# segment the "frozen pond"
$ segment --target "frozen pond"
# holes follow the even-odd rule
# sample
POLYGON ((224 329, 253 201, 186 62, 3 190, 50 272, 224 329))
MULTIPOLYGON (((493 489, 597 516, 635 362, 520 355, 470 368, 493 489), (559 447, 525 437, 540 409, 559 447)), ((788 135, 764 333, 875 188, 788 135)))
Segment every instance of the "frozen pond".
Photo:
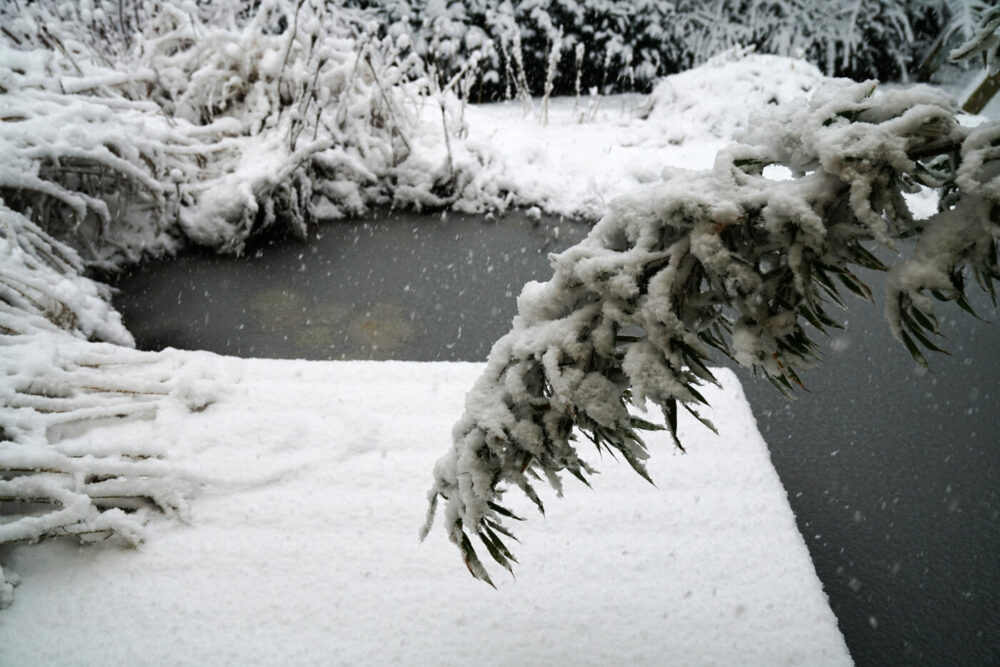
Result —
POLYGON ((549 278, 548 254, 565 248, 586 236, 585 224, 546 218, 536 221, 515 213, 493 221, 460 215, 434 216, 391 212, 367 221, 324 224, 308 243, 291 240, 253 246, 241 258, 218 256, 208 252, 188 252, 172 260, 150 264, 117 280, 122 292, 115 301, 139 347, 150 350, 170 346, 246 357, 331 359, 485 360, 493 341, 508 329, 516 308, 515 300, 526 280, 549 278))
MULTIPOLYGON (((884 282, 880 275, 867 274, 878 304, 848 299, 847 329, 826 343, 828 364, 802 377, 810 392, 788 403, 767 383, 742 375, 747 394, 854 659, 859 665, 1000 664, 1000 498, 1000 450, 997 426, 1000 421, 1000 328, 974 320, 949 303, 939 307, 951 357, 932 355, 933 373, 919 372, 904 349, 892 339, 882 316, 884 282)), ((245 356, 338 359, 484 360, 493 341, 507 330, 523 282, 550 277, 546 256, 583 237, 584 225, 545 219, 536 224, 520 215, 494 221, 463 217, 394 214, 365 222, 328 224, 308 245, 294 241, 257 247, 239 259, 196 253, 146 267, 120 280, 117 304, 142 347, 154 349, 168 345, 245 356)), ((969 296, 983 315, 994 318, 989 301, 973 285, 969 296)))

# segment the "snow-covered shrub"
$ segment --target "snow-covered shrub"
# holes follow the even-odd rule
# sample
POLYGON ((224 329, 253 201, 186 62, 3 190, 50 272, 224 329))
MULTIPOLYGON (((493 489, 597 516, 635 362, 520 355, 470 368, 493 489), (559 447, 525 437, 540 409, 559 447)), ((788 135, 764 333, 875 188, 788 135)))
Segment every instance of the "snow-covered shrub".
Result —
MULTIPOLYGON (((4 116, 0 126, 0 149, 6 157, 0 167, 0 197, 6 207, 20 211, 54 234, 73 239, 74 244, 89 251, 96 261, 104 261, 110 248, 120 248, 133 260, 143 251, 156 252, 173 249, 175 242, 166 231, 173 219, 167 208, 171 190, 166 184, 172 163, 171 148, 182 143, 182 137, 151 104, 133 100, 115 89, 146 84, 153 76, 149 70, 130 73, 88 67, 88 73, 67 72, 70 63, 56 51, 14 49, 8 44, 0 44, 0 77, 4 92, 4 116)), ((16 22, 7 30, 17 30, 16 22)))
POLYGON ((868 298, 869 291, 851 268, 888 269, 869 249, 872 241, 894 249, 896 238, 917 237, 914 254, 890 269, 886 314, 893 331, 919 363, 926 364, 923 349, 938 350, 932 296, 968 307, 963 290, 967 270, 993 294, 1000 239, 1000 122, 969 129, 956 123, 953 102, 933 88, 878 92, 875 83, 837 82, 751 121, 742 141, 719 152, 712 171, 667 170, 663 183, 650 190, 617 199, 585 240, 551 259, 555 275, 546 283, 528 283, 521 294, 512 330, 493 346, 486 369, 467 397, 464 417, 454 427, 452 449, 436 463, 426 535, 438 500, 443 498, 445 527, 475 577, 489 579, 473 547, 471 536, 478 536, 493 559, 509 569, 512 558, 503 539, 510 536, 503 493, 516 486, 542 509, 534 484, 541 479, 560 491, 562 471, 584 480, 592 470, 576 446, 580 435, 598 450, 622 457, 644 478, 647 453, 639 432, 658 427, 635 415, 630 407, 657 406, 676 440, 677 413, 705 402, 697 386, 715 380, 707 364, 713 349, 762 374, 785 393, 800 385, 799 371, 815 363, 818 347, 809 333, 839 326, 827 312, 830 304, 841 304, 842 288, 868 298), (922 188, 941 190, 940 211, 928 219, 914 220, 902 195, 922 188), (765 169, 783 164, 794 178, 772 181, 765 169))
MULTIPOLYGON (((689 66, 702 62, 723 50, 736 46, 756 46, 761 52, 805 58, 819 66, 829 75, 892 78, 904 75, 919 57, 927 36, 915 33, 916 24, 928 23, 927 14, 934 2, 897 2, 886 0, 746 0, 734 3, 727 0, 678 0, 672 37, 685 45, 680 49, 685 58, 679 64, 689 66)), ((936 21, 926 27, 935 30, 936 21)))
MULTIPOLYGON (((109 437, 92 441, 75 437, 99 424, 154 417, 162 400, 176 390, 178 363, 168 354, 131 351, 132 338, 111 306, 107 287, 82 276, 85 265, 76 251, 52 238, 30 220, 0 203, 0 378, 0 544, 70 535, 86 541, 116 536, 133 545, 141 539, 143 524, 151 508, 174 513, 180 511, 194 484, 165 459, 162 442, 121 442, 109 437)), ((13 575, 8 579, 0 566, 0 608, 11 602, 13 575)))
POLYGON ((810 94, 827 79, 818 68, 802 60, 770 55, 756 54, 741 48, 735 48, 718 55, 696 68, 665 77, 659 81, 640 109, 641 117, 671 124, 674 136, 702 136, 706 134, 727 140, 745 129, 751 115, 810 94), (731 100, 734 104, 720 105, 719 100, 731 100))
POLYGON ((443 68, 460 68, 474 51, 480 53, 480 76, 472 92, 475 100, 510 98, 519 93, 542 94, 557 42, 563 55, 576 53, 577 47, 584 47, 579 60, 558 57, 551 82, 555 95, 573 92, 578 75, 584 91, 596 86, 603 92, 649 86, 657 75, 671 70, 676 58, 674 44, 667 39, 674 3, 663 0, 624 1, 620 0, 536 0, 498 3, 481 0, 418 2, 411 0, 355 0, 349 4, 369 9, 379 15, 387 34, 406 35, 418 53, 443 68))
POLYGON ((481 55, 480 77, 475 88, 475 99, 509 98, 525 86, 535 95, 542 93, 554 44, 560 41, 562 54, 553 83, 555 94, 573 94, 578 76, 583 90, 597 89, 601 93, 624 90, 648 90, 660 76, 692 68, 733 47, 756 47, 760 52, 808 59, 831 75, 891 78, 905 76, 956 10, 949 8, 956 0, 919 0, 905 3, 892 0, 632 0, 522 0, 500 3, 477 0, 418 2, 414 0, 354 0, 348 3, 376 12, 387 34, 406 36, 417 52, 443 70, 461 67, 475 51, 481 55), (584 50, 581 58, 569 57, 580 45, 584 50))
MULTIPOLYGON (((426 65, 403 44, 377 37, 367 15, 314 1, 266 0, 249 9, 238 3, 130 3, 137 18, 118 31, 114 49, 91 45, 111 29, 93 17, 105 19, 122 5, 106 0, 85 7, 45 2, 0 7, 0 80, 5 96, 0 151, 8 158, 0 168, 0 195, 8 207, 21 212, 85 252, 89 263, 110 265, 172 250, 180 238, 238 253, 252 232, 275 223, 303 235, 311 221, 360 213, 373 204, 441 207, 457 203, 465 210, 506 205, 503 194, 468 188, 479 153, 463 146, 443 155, 440 124, 431 132, 419 124, 419 111, 430 88, 426 65), (141 26, 142 33, 127 33, 132 25, 141 26)), ((443 132, 458 132, 451 90, 440 93, 447 116, 443 132)))

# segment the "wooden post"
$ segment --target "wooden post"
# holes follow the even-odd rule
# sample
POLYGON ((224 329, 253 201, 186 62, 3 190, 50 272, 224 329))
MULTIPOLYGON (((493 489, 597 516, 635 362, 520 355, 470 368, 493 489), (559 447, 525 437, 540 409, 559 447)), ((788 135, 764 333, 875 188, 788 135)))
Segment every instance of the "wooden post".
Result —
POLYGON ((986 76, 983 80, 969 96, 962 106, 962 110, 971 114, 977 114, 981 112, 1000 89, 1000 71, 990 75, 986 76))

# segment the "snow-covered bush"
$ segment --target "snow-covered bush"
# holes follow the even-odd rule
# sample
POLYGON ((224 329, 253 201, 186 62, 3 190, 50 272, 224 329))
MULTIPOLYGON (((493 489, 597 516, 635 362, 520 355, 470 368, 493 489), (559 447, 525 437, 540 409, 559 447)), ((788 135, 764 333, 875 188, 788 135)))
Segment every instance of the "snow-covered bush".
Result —
POLYGON ((906 75, 953 14, 966 7, 952 0, 920 0, 906 3, 889 0, 644 0, 522 0, 500 3, 472 0, 420 2, 413 0, 353 0, 349 4, 366 8, 378 14, 386 34, 404 35, 420 54, 443 70, 462 67, 475 52, 480 58, 480 75, 474 90, 475 99, 510 98, 526 88, 536 95, 542 92, 553 52, 563 53, 553 84, 556 95, 575 93, 577 77, 584 92, 593 88, 603 93, 624 90, 648 90, 659 77, 694 67, 732 47, 755 47, 763 53, 806 58, 830 75, 893 78, 906 75), (578 47, 584 49, 579 59, 574 58, 578 47))
POLYGON ((827 80, 818 68, 804 61, 780 56, 757 54, 741 48, 734 48, 719 54, 699 67, 665 77, 659 81, 638 112, 644 119, 670 124, 675 137, 708 135, 727 140, 746 129, 751 113, 771 107, 783 105, 812 92, 827 80), (718 101, 728 99, 740 102, 733 105, 720 105, 718 101))
POLYGON ((439 499, 443 499, 445 528, 476 578, 490 579, 470 540, 477 535, 492 558, 508 569, 513 559, 504 540, 511 535, 505 521, 513 516, 502 495, 515 486, 542 508, 534 483, 541 479, 561 491, 560 473, 567 472, 584 481, 592 470, 576 446, 578 435, 590 441, 598 451, 622 457, 644 478, 647 453, 639 432, 657 427, 631 411, 651 403, 664 413, 667 429, 676 437, 677 413, 705 402, 697 386, 715 380, 707 364, 714 349, 765 376, 785 393, 801 384, 799 372, 816 362, 818 347, 811 336, 837 326, 827 308, 841 302, 841 289, 870 297, 852 267, 889 270, 887 316, 892 330, 919 363, 926 364, 923 349, 938 350, 932 296, 968 307, 963 291, 967 271, 991 294, 998 272, 1000 233, 1000 122, 970 129, 958 125, 952 101, 932 88, 879 92, 875 84, 838 81, 817 90, 808 102, 803 98, 752 120, 740 143, 721 150, 711 171, 667 170, 661 186, 618 199, 584 241, 551 259, 555 275, 546 283, 528 283, 521 294, 512 330, 493 346, 486 369, 467 397, 465 413, 453 430, 453 448, 435 465, 427 532, 439 499), (930 187, 941 191, 940 212, 922 221, 913 218, 902 194, 930 187), (889 269, 871 252, 872 241, 894 249, 896 239, 917 237, 913 254, 889 269), (781 164, 794 176, 789 180, 771 180, 766 169, 781 164))
MULTIPOLYGON (((746 0, 734 3, 727 0, 678 0, 672 35, 683 44, 681 66, 698 64, 722 50, 736 46, 755 45, 761 52, 805 58, 822 68, 828 75, 893 78, 906 74, 912 63, 919 59, 927 37, 916 31, 929 21, 925 15, 935 2, 896 2, 885 0, 781 0, 746 0)), ((936 29, 935 21, 926 28, 936 29)))
MULTIPOLYGON (((84 264, 76 251, 52 238, 30 220, 0 202, 0 378, 0 544, 70 535, 86 541, 116 536, 133 545, 141 539, 144 520, 152 508, 174 513, 181 510, 194 485, 165 460, 162 442, 119 442, 110 437, 93 442, 74 437, 99 424, 154 417, 162 400, 176 389, 178 364, 169 355, 131 351, 132 338, 111 306, 107 287, 83 277, 84 264), (90 342, 104 339, 118 344, 90 342)), ((11 584, 0 566, 0 609, 12 600, 11 584)))
POLYGON ((0 150, 8 158, 0 168, 0 195, 8 207, 21 212, 85 252, 88 262, 110 266, 175 249, 180 238, 238 253, 251 233, 277 223, 303 236, 312 221, 360 213, 373 203, 419 207, 505 208, 504 193, 468 187, 479 153, 463 146, 442 150, 442 133, 460 133, 453 91, 438 91, 446 123, 420 127, 419 108, 428 101, 427 66, 403 44, 376 36, 369 16, 316 1, 266 0, 250 9, 236 2, 199 7, 189 3, 134 2, 127 5, 136 18, 119 26, 113 19, 122 3, 106 1, 81 4, 45 2, 0 7, 0 79, 5 101, 0 134, 0 150), (114 34, 106 47, 99 37, 114 34))

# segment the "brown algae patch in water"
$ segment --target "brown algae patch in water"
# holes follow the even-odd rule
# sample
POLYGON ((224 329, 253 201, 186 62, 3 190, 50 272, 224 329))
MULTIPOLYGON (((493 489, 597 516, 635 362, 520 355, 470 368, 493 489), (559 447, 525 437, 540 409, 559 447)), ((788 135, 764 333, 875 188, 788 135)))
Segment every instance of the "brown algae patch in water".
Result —
POLYGON ((352 321, 347 328, 348 337, 354 345, 355 358, 372 359, 391 359, 394 352, 410 339, 413 335, 412 313, 401 308, 398 304, 382 302, 376 304, 352 321))
POLYGON ((414 336, 413 314, 396 303, 380 302, 369 307, 336 303, 312 304, 299 292, 286 288, 269 288, 254 294, 249 301, 249 309, 253 314, 253 321, 259 329, 279 334, 293 341, 299 349, 321 355, 328 355, 343 359, 388 359, 414 336))

